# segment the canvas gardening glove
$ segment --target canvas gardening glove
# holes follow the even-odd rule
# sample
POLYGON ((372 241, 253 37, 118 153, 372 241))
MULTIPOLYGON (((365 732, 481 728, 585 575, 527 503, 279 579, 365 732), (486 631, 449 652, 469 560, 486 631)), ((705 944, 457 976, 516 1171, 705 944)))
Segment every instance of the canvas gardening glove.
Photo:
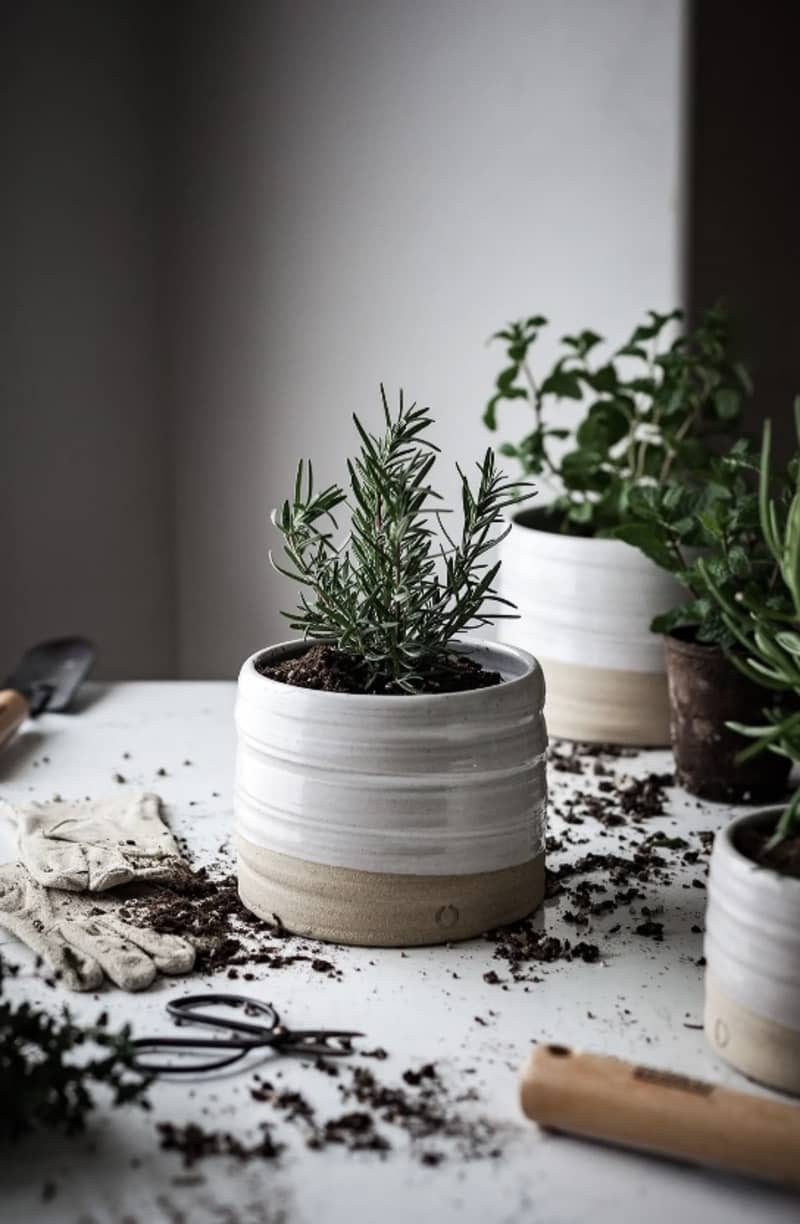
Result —
POLYGON ((0 813, 17 823, 19 858, 35 880, 44 887, 96 893, 136 880, 165 881, 174 878, 182 860, 175 840, 161 819, 158 798, 155 794, 135 793, 92 801, 56 801, 45 804, 12 805, 0 800, 0 813))
POLYGON ((0 865, 0 925, 16 936, 60 973, 66 987, 76 990, 92 990, 99 987, 105 974, 118 988, 129 991, 145 990, 159 973, 176 974, 188 972, 194 964, 195 952, 193 945, 181 937, 135 926, 117 917, 123 901, 109 894, 102 896, 41 887, 22 864, 0 865))
POLYGON ((74 990, 95 990, 106 976, 121 989, 133 991, 148 987, 159 973, 175 974, 187 972, 194 966, 195 946, 183 938, 126 922, 118 916, 126 898, 108 890, 136 881, 150 882, 174 880, 185 868, 175 840, 161 819, 157 795, 131 794, 102 800, 13 806, 0 800, 0 812, 17 824, 20 863, 0 866, 0 926, 10 931, 61 974, 65 985, 74 990))

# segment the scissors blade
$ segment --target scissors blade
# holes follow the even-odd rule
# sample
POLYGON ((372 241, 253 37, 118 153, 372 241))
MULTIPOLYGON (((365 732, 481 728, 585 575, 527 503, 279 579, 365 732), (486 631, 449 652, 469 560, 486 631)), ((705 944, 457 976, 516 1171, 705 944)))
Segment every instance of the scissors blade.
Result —
POLYGON ((280 1046, 286 1053, 309 1054, 318 1054, 324 1056, 340 1056, 352 1053, 351 1038, 364 1036, 362 1032, 346 1030, 290 1030, 281 1036, 280 1046))
POLYGON ((326 1038, 351 1038, 362 1037, 366 1034, 362 1032, 346 1030, 320 1029, 301 1030, 293 1029, 286 1031, 283 1040, 287 1040, 290 1042, 301 1041, 309 1039, 323 1040, 326 1038))

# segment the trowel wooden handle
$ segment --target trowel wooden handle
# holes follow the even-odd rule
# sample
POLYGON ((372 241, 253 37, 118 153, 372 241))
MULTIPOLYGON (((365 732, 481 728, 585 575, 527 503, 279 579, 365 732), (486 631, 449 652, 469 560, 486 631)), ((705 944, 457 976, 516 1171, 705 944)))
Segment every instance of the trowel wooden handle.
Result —
POLYGON ((678 1074, 639 1066, 618 1059, 577 1052, 561 1045, 535 1046, 521 1072, 521 1102, 524 1113, 544 1127, 759 1176, 800 1188, 800 1107, 716 1086, 678 1074))
POLYGON ((0 748, 5 744, 29 715, 30 707, 26 698, 13 689, 0 690, 0 748))

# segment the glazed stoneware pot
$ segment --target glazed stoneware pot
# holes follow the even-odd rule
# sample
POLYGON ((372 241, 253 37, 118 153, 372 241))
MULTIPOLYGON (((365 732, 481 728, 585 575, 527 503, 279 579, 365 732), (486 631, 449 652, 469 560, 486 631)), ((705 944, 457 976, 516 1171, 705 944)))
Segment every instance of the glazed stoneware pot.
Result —
POLYGON ((738 670, 718 647, 667 636, 664 641, 670 702, 670 731, 678 784, 697 796, 717 801, 765 803, 779 799, 785 792, 791 765, 789 759, 768 751, 738 766, 735 758, 750 742, 726 726, 727 721, 746 723, 758 722, 760 710, 772 697, 738 670))
POLYGON ((705 941, 706 973, 705 1034, 712 1047, 726 1061, 752 1079, 789 1092, 800 1093, 800 880, 757 865, 739 849, 743 833, 749 828, 771 829, 781 809, 740 816, 717 834, 711 859, 705 941))
POLYGON ((273 663, 303 653, 308 644, 296 641, 278 645, 249 658, 240 671, 236 712, 238 738, 235 803, 239 888, 244 905, 268 922, 276 916, 290 931, 340 943, 393 946, 435 943, 467 938, 530 914, 544 897, 545 769, 544 679, 538 662, 522 650, 492 643, 472 642, 462 649, 487 669, 499 671, 504 681, 495 687, 450 694, 394 696, 331 693, 292 686, 264 677, 256 667, 256 659, 273 663))
POLYGON ((569 535, 541 529, 535 525, 547 521, 542 512, 524 511, 512 520, 511 530, 501 544, 501 594, 516 604, 521 619, 500 621, 500 637, 535 652, 545 673, 548 696, 547 718, 550 734, 569 739, 639 746, 661 746, 669 743, 669 711, 664 658, 660 639, 649 631, 652 619, 686 597, 673 578, 623 541, 569 535))

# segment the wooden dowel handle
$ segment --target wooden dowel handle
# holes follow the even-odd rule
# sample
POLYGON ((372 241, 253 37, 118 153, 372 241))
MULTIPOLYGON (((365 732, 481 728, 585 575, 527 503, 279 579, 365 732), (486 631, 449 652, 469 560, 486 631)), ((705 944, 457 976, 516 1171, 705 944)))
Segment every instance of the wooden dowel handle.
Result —
POLYGON ((0 690, 0 748, 7 742, 29 715, 30 709, 28 701, 21 694, 13 689, 0 690))
POLYGON ((541 1045, 534 1048, 521 1071, 521 1102, 524 1114, 545 1127, 761 1177, 800 1188, 800 1107, 716 1086, 675 1073, 642 1067, 614 1058, 577 1052, 563 1046, 541 1045))

